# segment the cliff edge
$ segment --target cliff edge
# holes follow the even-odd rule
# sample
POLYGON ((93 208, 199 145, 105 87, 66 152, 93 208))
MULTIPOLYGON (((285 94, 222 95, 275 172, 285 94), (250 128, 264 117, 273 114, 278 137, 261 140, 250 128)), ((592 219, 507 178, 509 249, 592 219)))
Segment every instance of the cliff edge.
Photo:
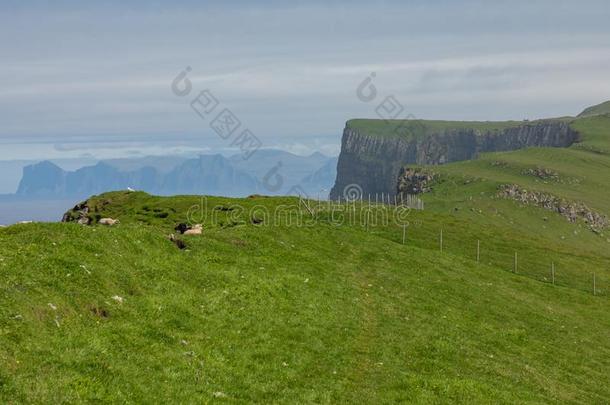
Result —
POLYGON ((349 185, 356 184, 361 188, 363 195, 381 193, 392 196, 396 194, 399 171, 405 164, 436 165, 458 161, 474 159, 482 152, 510 151, 530 147, 568 147, 579 140, 579 134, 570 127, 570 119, 551 119, 535 121, 474 122, 427 121, 421 120, 390 121, 378 120, 349 120, 343 132, 341 152, 338 160, 336 181, 331 193, 331 199, 344 198, 343 192, 349 185))

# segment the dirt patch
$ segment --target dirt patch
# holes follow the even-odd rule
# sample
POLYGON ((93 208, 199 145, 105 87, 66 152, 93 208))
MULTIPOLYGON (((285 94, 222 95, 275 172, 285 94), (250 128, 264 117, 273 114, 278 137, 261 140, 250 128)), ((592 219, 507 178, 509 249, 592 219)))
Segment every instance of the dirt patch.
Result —
POLYGON ((103 318, 108 318, 110 314, 109 313, 106 309, 98 306, 92 306, 90 309, 93 314, 98 317, 103 318))
POLYGON ((247 245, 246 241, 245 241, 241 239, 232 239, 231 242, 234 246, 240 247, 244 247, 247 245))
POLYGON ((181 239, 177 238, 175 235, 171 234, 168 238, 173 244, 181 250, 183 250, 187 248, 187 246, 185 242, 181 239))

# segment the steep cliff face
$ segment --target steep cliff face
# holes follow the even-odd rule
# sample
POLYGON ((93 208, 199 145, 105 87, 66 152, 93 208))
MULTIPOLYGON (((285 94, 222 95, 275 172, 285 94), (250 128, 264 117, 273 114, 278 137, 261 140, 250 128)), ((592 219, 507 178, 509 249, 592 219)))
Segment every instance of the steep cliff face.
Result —
MULTIPOLYGON (((528 122, 499 129, 488 129, 466 128, 462 125, 437 129, 428 130, 425 136, 379 136, 374 133, 351 127, 349 121, 343 133, 341 153, 338 160, 336 181, 331 193, 331 199, 343 198, 343 192, 350 184, 357 184, 362 188, 363 194, 387 193, 391 196, 396 195, 398 174, 401 168, 406 164, 437 165, 457 161, 475 159, 480 152, 508 151, 531 147, 568 147, 579 139, 578 133, 572 130, 567 122, 555 120, 528 122)), ((426 125, 424 120, 419 125, 426 125)))

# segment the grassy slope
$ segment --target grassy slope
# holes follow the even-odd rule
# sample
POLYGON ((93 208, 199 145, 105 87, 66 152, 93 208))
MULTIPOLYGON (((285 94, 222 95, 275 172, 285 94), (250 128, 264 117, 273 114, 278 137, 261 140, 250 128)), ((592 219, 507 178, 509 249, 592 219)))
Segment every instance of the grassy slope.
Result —
POLYGON ((601 115, 610 114, 610 101, 606 101, 597 105, 586 108, 582 113, 577 116, 579 117, 588 117, 597 115, 601 115))
MULTIPOLYGON (((558 214, 540 208, 524 206, 509 200, 501 200, 496 197, 498 186, 509 183, 518 184, 527 189, 547 192, 570 201, 581 201, 599 213, 610 217, 610 190, 607 186, 610 170, 610 115, 575 119, 571 124, 582 136, 583 141, 568 148, 532 148, 516 151, 484 154, 477 160, 453 163, 432 168, 444 175, 444 180, 431 195, 426 196, 428 210, 439 213, 449 213, 457 219, 468 221, 472 228, 492 226, 521 233, 525 241, 533 234, 543 238, 535 245, 549 247, 554 246, 562 252, 570 252, 574 259, 568 266, 574 277, 574 283, 579 276, 581 289, 594 274, 604 274, 609 270, 608 249, 610 245, 610 229, 597 234, 591 232, 584 223, 571 224, 558 214), (525 170, 540 167, 551 170, 559 175, 558 179, 542 179, 526 174, 525 170), (579 251, 602 259, 599 266, 580 256, 579 251)), ((527 263, 530 269, 539 268, 545 260, 553 260, 542 254, 537 262, 527 263)), ((534 271, 530 274, 536 276, 534 271)))
MULTIPOLYGON (((140 193, 113 193, 97 199, 102 214, 121 218, 122 224, 116 228, 84 227, 73 224, 28 224, 0 230, 0 402, 52 401, 211 402, 222 392, 228 400, 247 402, 321 403, 410 401, 421 403, 456 402, 545 402, 602 403, 610 397, 610 323, 608 291, 594 298, 574 265, 584 262, 599 269, 599 286, 610 286, 608 253, 598 254, 603 242, 589 235, 578 245, 542 234, 483 220, 494 215, 469 211, 473 218, 430 211, 411 213, 407 245, 401 245, 402 230, 394 224, 365 228, 355 225, 335 226, 324 211, 318 214, 317 225, 308 227, 252 225, 244 213, 237 222, 222 218, 213 225, 208 217, 204 236, 186 238, 190 250, 180 251, 164 238, 199 199, 195 197, 156 198, 140 193), (551 258, 558 263, 557 287, 544 282, 551 258), (473 262, 475 240, 483 239, 482 263, 473 262), (513 251, 522 252, 518 275, 510 272, 513 251), (440 255, 437 240, 441 227, 445 236, 445 250, 440 255), (111 298, 114 294, 125 298, 122 305, 111 298)), ((208 207, 238 203, 246 208, 297 203, 292 199, 208 199, 208 207)), ((558 230, 571 230, 573 226, 552 218, 548 226, 558 230)))
MULTIPOLYGON (((464 176, 468 178, 482 180, 490 194, 502 183, 516 183, 528 188, 551 193, 572 201, 582 201, 595 210, 610 216, 610 190, 607 186, 610 172, 610 115, 575 120, 570 125, 582 134, 583 140, 569 148, 532 148, 516 151, 484 154, 477 160, 453 163, 436 168, 440 172, 453 176, 464 176), (549 169, 559 174, 559 181, 545 181, 534 176, 524 174, 524 170, 538 167, 549 169)), ((454 197, 459 198, 461 190, 454 197)))

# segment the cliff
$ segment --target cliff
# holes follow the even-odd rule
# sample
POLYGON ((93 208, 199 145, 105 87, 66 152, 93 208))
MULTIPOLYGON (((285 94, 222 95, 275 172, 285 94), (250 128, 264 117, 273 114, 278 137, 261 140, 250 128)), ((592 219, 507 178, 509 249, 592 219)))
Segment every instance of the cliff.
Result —
POLYGON ((454 122, 413 120, 409 121, 353 120, 347 122, 342 139, 342 145, 337 167, 337 178, 331 193, 331 199, 344 198, 343 192, 350 184, 356 184, 361 187, 363 195, 381 193, 396 195, 398 173, 405 164, 436 165, 457 161, 473 159, 483 152, 509 151, 530 147, 568 147, 579 140, 579 134, 571 129, 568 122, 564 120, 545 120, 529 122, 454 122))

